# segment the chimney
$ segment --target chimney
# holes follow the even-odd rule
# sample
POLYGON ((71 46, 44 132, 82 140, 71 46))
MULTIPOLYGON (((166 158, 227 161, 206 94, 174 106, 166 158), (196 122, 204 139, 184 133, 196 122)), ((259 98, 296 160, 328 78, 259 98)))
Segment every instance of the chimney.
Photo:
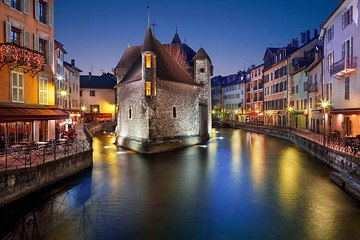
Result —
POLYGON ((304 44, 305 42, 305 37, 306 33, 305 32, 301 32, 301 44, 304 44))
POLYGON ((75 64, 75 59, 71 59, 71 66, 73 66, 74 68, 75 64))
POLYGON ((318 38, 319 37, 318 30, 316 29, 314 29, 314 38, 318 38))
POLYGON ((298 40, 296 39, 292 39, 292 45, 291 43, 292 47, 297 48, 298 46, 298 40))
POLYGON ((311 37, 310 34, 310 30, 307 30, 306 33, 306 43, 308 43, 309 42, 311 37))

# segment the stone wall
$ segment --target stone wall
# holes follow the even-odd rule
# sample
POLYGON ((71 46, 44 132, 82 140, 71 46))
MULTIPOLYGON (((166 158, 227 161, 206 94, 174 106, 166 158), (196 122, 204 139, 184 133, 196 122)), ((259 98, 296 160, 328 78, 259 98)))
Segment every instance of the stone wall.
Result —
POLYGON ((337 171, 344 172, 348 172, 356 170, 357 173, 360 174, 360 158, 340 152, 334 150, 324 146, 320 143, 313 141, 298 135, 292 132, 291 130, 272 127, 262 126, 257 126, 242 124, 237 123, 230 126, 254 132, 262 133, 267 135, 285 139, 290 141, 320 160, 329 166, 333 169, 337 171))
POLYGON ((200 60, 196 60, 195 65, 195 81, 203 86, 198 90, 198 102, 206 105, 208 110, 207 133, 208 131, 209 137, 211 137, 212 125, 212 115, 211 110, 212 112, 211 93, 211 73, 212 75, 211 65, 210 61, 208 59, 204 59, 200 60), (203 72, 199 69, 204 69, 205 71, 203 72))
POLYGON ((61 159, 43 164, 35 167, 4 171, 0 171, 0 206, 3 206, 23 197, 33 192, 37 191, 58 181, 92 166, 92 150, 87 151, 61 159))
POLYGON ((127 83, 123 85, 119 88, 119 101, 118 105, 119 109, 119 121, 117 136, 120 138, 126 137, 135 138, 149 138, 149 116, 147 104, 145 100, 145 87, 144 81, 136 81, 131 83, 127 83), (129 110, 131 107, 131 118, 129 118, 129 110))
POLYGON ((199 135, 199 119, 198 106, 196 103, 197 91, 197 87, 168 81, 158 80, 157 95, 149 102, 150 126, 149 137, 152 139, 168 137, 186 136, 199 135), (176 110, 176 118, 173 117, 173 106, 176 110))

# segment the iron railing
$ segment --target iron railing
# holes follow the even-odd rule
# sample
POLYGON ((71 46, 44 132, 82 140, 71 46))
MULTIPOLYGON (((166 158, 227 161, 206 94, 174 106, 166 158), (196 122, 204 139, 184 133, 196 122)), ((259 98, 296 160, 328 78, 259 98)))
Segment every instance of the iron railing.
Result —
POLYGON ((0 151, 0 171, 16 169, 23 168, 29 168, 35 166, 67 157, 91 150, 92 150, 92 146, 91 141, 85 140, 65 140, 67 141, 62 141, 44 142, 36 144, 28 145, 14 145, 0 151))
POLYGON ((346 57, 348 58, 343 58, 337 62, 330 66, 330 73, 331 75, 335 75, 339 73, 340 72, 350 69, 355 69, 357 66, 357 57, 346 57))

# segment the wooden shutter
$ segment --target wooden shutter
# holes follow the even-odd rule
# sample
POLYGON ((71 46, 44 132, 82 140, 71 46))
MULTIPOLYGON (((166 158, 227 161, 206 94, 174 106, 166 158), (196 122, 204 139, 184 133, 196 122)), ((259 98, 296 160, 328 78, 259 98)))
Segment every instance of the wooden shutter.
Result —
POLYGON ((345 57, 345 43, 346 42, 342 43, 342 59, 346 58, 345 57))
POLYGON ((47 59, 48 65, 52 66, 54 62, 54 42, 53 42, 49 40, 47 42, 48 50, 47 55, 47 59))
POLYGON ((24 47, 24 29, 21 29, 20 38, 20 45, 24 47))
POLYGON ((10 43, 11 41, 11 23, 7 21, 5 23, 5 42, 10 43))
POLYGON ((24 102, 24 75, 22 74, 18 74, 18 101, 20 102, 24 102))
POLYGON ((51 3, 47 3, 47 25, 50 27, 52 27, 53 23, 53 5, 51 3))
POLYGON ((343 15, 342 13, 342 29, 346 28, 345 27, 345 19, 346 11, 343 15))
POLYGON ((34 0, 34 15, 35 19, 39 21, 39 10, 38 12, 39 8, 39 0, 34 0))
POLYGON ((39 51, 39 35, 35 34, 34 35, 34 49, 35 51, 39 51))
POLYGON ((352 62, 353 54, 353 37, 351 37, 350 40, 350 45, 349 56, 351 59, 352 62))
POLYGON ((11 0, 4 0, 4 2, 5 4, 10 6, 10 4, 11 0))
POLYGON ((18 85, 18 75, 16 73, 12 72, 11 75, 11 92, 12 90, 11 94, 12 102, 17 102, 18 100, 18 93, 17 89, 18 85))
POLYGON ((24 35, 23 33, 24 37, 24 47, 29 48, 30 48, 30 32, 24 29, 23 31, 24 35))
POLYGON ((30 15, 30 0, 23 0, 22 3, 22 5, 23 13, 27 15, 30 15))

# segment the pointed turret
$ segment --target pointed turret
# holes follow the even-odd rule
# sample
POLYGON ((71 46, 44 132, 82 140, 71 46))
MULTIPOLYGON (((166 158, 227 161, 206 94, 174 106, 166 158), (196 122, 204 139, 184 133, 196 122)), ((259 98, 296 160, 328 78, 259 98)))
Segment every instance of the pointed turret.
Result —
POLYGON ((152 32, 150 27, 148 27, 146 33, 143 46, 143 51, 153 51, 153 37, 152 32))
POLYGON ((195 55, 193 59, 193 60, 208 59, 211 63, 211 60, 209 56, 203 48, 201 47, 195 55))
POLYGON ((179 36, 177 32, 176 32, 171 43, 172 44, 181 44, 181 41, 179 36))

